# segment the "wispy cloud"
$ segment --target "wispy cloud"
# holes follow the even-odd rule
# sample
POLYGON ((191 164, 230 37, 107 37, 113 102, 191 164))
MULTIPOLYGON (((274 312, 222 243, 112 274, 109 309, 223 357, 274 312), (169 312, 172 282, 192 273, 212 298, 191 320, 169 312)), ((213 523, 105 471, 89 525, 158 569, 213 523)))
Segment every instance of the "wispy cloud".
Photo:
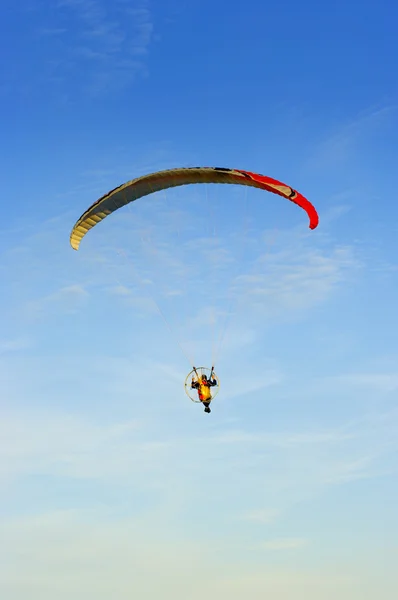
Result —
MULTIPOLYGON (((7 413, 3 415, 0 426, 1 434, 0 450, 2 457, 0 475, 7 480, 39 472, 48 476, 90 480, 106 479, 123 481, 129 472, 144 475, 146 470, 150 470, 150 464, 155 465, 165 452, 168 445, 157 440, 142 439, 139 433, 141 421, 135 420, 106 425, 90 422, 83 418, 65 413, 45 415, 37 408, 37 414, 28 414, 22 415, 7 413)), ((126 481, 127 487, 131 482, 130 475, 126 481)))
POLYGON ((271 509, 260 509, 256 510, 253 510, 246 513, 241 517, 244 521, 245 520, 260 524, 270 524, 276 521, 281 514, 281 510, 271 509))
POLYGON ((388 373, 371 373, 367 372, 365 373, 353 373, 345 375, 340 375, 335 378, 336 383, 350 386, 372 388, 378 389, 383 392, 390 392, 398 389, 398 372, 388 373))
MULTIPOLYGON (((357 556, 346 559, 333 555, 333 569, 321 568, 315 559, 310 569, 296 562, 273 565, 264 562, 264 554, 259 546, 247 556, 246 547, 237 548, 209 533, 205 538, 184 536, 175 524, 169 525, 162 515, 150 518, 118 518, 105 510, 91 509, 88 511, 61 510, 42 515, 13 518, 1 525, 1 537, 9 559, 0 566, 1 587, 4 597, 23 598, 30 596, 41 600, 79 598, 82 590, 90 597, 105 600, 116 595, 121 600, 128 600, 134 593, 149 599, 160 598, 167 600, 199 600, 204 597, 240 600, 245 597, 291 599, 294 589, 294 597, 300 600, 328 600, 333 597, 355 600, 370 600, 376 597, 380 588, 380 580, 384 581, 386 595, 395 589, 393 568, 383 568, 383 578, 376 568, 368 569, 368 563, 357 556), (203 559, 211 545, 213 552, 212 560, 205 563, 206 577, 203 577, 203 559)), ((298 550, 306 545, 306 539, 285 537, 266 541, 263 550, 280 551, 279 560, 291 554, 282 550, 298 550)))
POLYGON ((289 550, 302 548, 308 545, 308 540, 301 538, 277 538, 262 542, 259 545, 261 549, 274 551, 277 550, 289 550))
POLYGON ((269 433, 261 434, 236 430, 228 430, 230 431, 218 435, 213 438, 213 442, 233 444, 243 442, 260 444, 264 446, 284 448, 303 447, 306 445, 314 445, 336 444, 343 441, 351 439, 355 436, 351 433, 336 431, 310 432, 294 433, 284 432, 271 434, 269 433))
MULTIPOLYGON (((150 222, 141 207, 134 207, 134 216, 130 213, 124 216, 124 223, 118 222, 118 237, 108 231, 121 245, 133 246, 124 239, 141 239, 141 246, 134 244, 135 251, 142 253, 138 260, 138 254, 126 255, 119 266, 123 264, 125 275, 121 274, 121 279, 125 280, 128 270, 130 282, 145 278, 150 284, 147 288, 147 292, 154 295, 161 305, 176 315, 184 316, 186 338, 191 339, 206 327, 212 327, 216 322, 217 336, 224 338, 224 333, 230 324, 230 315, 242 311, 243 305, 247 318, 257 319, 256 331, 259 323, 265 324, 274 318, 290 319, 328 300, 343 283, 355 280, 361 268, 362 264, 354 248, 349 246, 316 247, 308 240, 286 231, 281 233, 279 243, 264 254, 264 232, 256 231, 250 241, 250 261, 242 259, 244 240, 235 239, 232 234, 217 233, 216 238, 193 235, 185 225, 188 220, 182 210, 169 212, 166 220, 153 204, 150 222), (144 257, 146 272, 140 272, 144 257), (204 280, 206 285, 198 286, 198 281, 204 280), (184 225, 179 231, 178 225, 181 221, 184 225)), ((195 225, 200 229, 202 224, 198 218, 195 225)))
POLYGON ((65 286, 56 291, 37 299, 26 302, 24 310, 26 314, 32 317, 39 317, 45 314, 47 315, 52 312, 60 313, 67 313, 72 314, 76 312, 89 295, 86 289, 81 285, 75 284, 73 285, 65 286))
POLYGON ((47 36, 58 36, 68 32, 69 31, 65 28, 57 27, 52 28, 48 27, 43 27, 38 30, 38 31, 40 35, 47 36))
POLYGON ((324 473, 324 482, 334 485, 351 482, 363 479, 368 479, 380 474, 379 468, 375 468, 375 460, 376 456, 373 454, 368 456, 362 456, 361 458, 354 460, 336 460, 333 464, 329 465, 329 469, 324 473))
POLYGON ((47 59, 47 77, 59 86, 65 83, 72 85, 74 90, 83 89, 90 95, 96 95, 114 89, 120 89, 135 80, 137 76, 147 75, 147 57, 153 36, 153 24, 148 0, 134 0, 130 2, 116 0, 110 4, 102 0, 58 0, 52 22, 37 28, 37 33, 44 41, 46 45, 52 46, 51 59, 47 59))
POLYGON ((390 120, 396 111, 396 106, 373 107, 358 114, 344 124, 339 124, 334 131, 319 144, 316 149, 316 154, 312 157, 307 166, 313 168, 325 167, 329 170, 337 165, 344 165, 344 163, 350 163, 355 151, 361 142, 368 137, 370 133, 385 126, 390 120))
POLYGON ((290 315, 299 311, 310 308, 327 300, 336 287, 344 281, 360 267, 360 263, 355 256, 352 247, 336 247, 329 254, 315 249, 292 249, 267 255, 263 273, 240 276, 239 281, 246 294, 247 302, 255 310, 274 316, 288 310, 290 315))
POLYGON ((3 353, 16 352, 32 347, 33 343, 31 339, 26 337, 21 337, 13 339, 8 339, 0 340, 0 354, 3 353))

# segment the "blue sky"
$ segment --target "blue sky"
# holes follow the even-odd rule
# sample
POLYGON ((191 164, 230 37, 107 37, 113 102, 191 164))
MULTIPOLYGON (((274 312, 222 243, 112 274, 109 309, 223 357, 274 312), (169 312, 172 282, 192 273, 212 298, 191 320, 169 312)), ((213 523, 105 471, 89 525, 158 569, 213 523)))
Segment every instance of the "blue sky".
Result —
POLYGON ((0 595, 8 600, 112 598, 231 599, 277 597, 283 600, 371 599, 397 596, 398 323, 397 205, 398 57, 396 30, 398 8, 391 2, 334 3, 252 2, 112 0, 3 0, 0 11, 2 208, 0 282, 0 595), (69 232, 79 215, 102 194, 129 179, 159 169, 197 165, 225 166, 257 171, 291 184, 313 202, 321 216, 318 230, 310 231, 305 213, 277 196, 230 186, 193 186, 159 194, 121 210, 89 233, 76 253, 69 246, 69 232), (207 365, 213 360, 213 340, 227 325, 216 359, 221 388, 210 416, 186 397, 182 385, 193 361, 207 365))

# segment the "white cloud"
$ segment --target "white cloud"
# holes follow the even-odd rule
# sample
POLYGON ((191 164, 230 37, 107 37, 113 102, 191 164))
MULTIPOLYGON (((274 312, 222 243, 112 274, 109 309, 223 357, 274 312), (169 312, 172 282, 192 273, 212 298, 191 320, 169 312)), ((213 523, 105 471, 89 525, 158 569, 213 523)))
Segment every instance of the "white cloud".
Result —
POLYGON ((363 456, 356 460, 349 460, 333 461, 324 475, 324 481, 334 485, 342 483, 371 478, 375 476, 377 472, 374 465, 375 460, 375 456, 371 455, 372 456, 363 456))
POLYGON ((92 510, 85 513, 62 511, 31 517, 10 519, 1 525, 1 537, 3 545, 7 550, 7 560, 2 561, 0 568, 0 594, 10 600, 21 600, 29 596, 32 600, 69 599, 83 600, 88 597, 104 600, 117 596, 119 600, 129 599, 138 595, 150 600, 161 598, 165 600, 192 600, 224 598, 232 599, 277 597, 283 600, 329 600, 338 597, 344 600, 373 600, 381 590, 384 597, 396 597, 397 588, 393 565, 384 566, 382 579, 380 570, 371 559, 376 559, 376 551, 367 560, 362 556, 350 556, 347 560, 328 554, 328 562, 333 562, 334 568, 324 568, 315 557, 310 568, 297 563, 297 553, 278 552, 280 562, 285 556, 285 563, 274 565, 264 562, 264 549, 273 552, 285 549, 300 549, 306 540, 298 538, 278 538, 265 543, 265 548, 248 551, 247 545, 229 544, 211 536, 210 532, 198 539, 188 539, 175 525, 173 535, 166 523, 160 519, 115 518, 105 511, 92 510))
POLYGON ((264 267, 264 274, 241 276, 240 281, 247 296, 247 304, 262 312, 274 315, 284 311, 294 311, 308 309, 327 300, 336 287, 344 281, 357 270, 360 264, 354 255, 352 248, 346 247, 335 247, 329 255, 318 250, 302 250, 295 248, 279 252, 271 256, 267 256, 267 263, 264 267))
POLYGON ((273 523, 278 519, 281 514, 281 511, 276 509, 259 509, 255 510, 249 511, 242 516, 242 519, 260 524, 269 524, 273 523))
POLYGON ((25 312, 31 316, 40 316, 45 314, 47 315, 49 311, 57 312, 59 314, 60 312, 72 314, 78 311, 82 304, 87 301, 89 293, 82 284, 73 284, 61 288, 54 292, 35 300, 28 301, 25 306, 25 312))
POLYGON ((5 340, 0 340, 0 353, 16 352, 30 348, 33 344, 32 340, 26 337, 20 337, 18 338, 5 340))
POLYGON ((302 548, 308 544, 308 540, 301 538, 277 538, 261 542, 260 547, 265 550, 269 550, 273 551, 278 550, 289 550, 302 548))
POLYGON ((375 373, 368 372, 364 373, 352 373, 338 376, 333 380, 338 384, 356 387, 374 388, 378 389, 382 392, 391 392, 398 389, 398 373, 375 373))
POLYGON ((391 116, 396 110, 396 106, 388 106, 375 108, 365 111, 353 118, 345 124, 338 126, 335 132, 330 135, 320 143, 316 149, 316 153, 306 166, 313 168, 326 167, 329 171, 339 164, 350 164, 350 160, 359 144, 368 137, 371 132, 386 126, 390 122, 391 116))
POLYGON ((46 42, 53 50, 48 61, 40 67, 46 70, 47 81, 52 83, 54 87, 64 86, 64 93, 72 100, 64 84, 73 81, 75 94, 78 88, 84 87, 85 91, 92 96, 128 85, 139 76, 147 76, 147 57, 153 38, 153 23, 148 0, 136 0, 126 3, 121 0, 115 0, 112 4, 112 10, 104 0, 58 0, 51 19, 46 14, 47 24, 38 29, 35 34, 46 37, 46 42))

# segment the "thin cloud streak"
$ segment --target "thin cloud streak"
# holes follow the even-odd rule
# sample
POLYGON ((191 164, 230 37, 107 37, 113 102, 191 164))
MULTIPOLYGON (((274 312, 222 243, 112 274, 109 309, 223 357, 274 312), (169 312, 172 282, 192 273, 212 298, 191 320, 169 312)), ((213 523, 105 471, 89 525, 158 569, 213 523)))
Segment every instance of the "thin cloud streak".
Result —
POLYGON ((274 539, 268 540, 258 544, 261 549, 272 551, 295 550, 300 549, 308 545, 308 540, 301 538, 278 538, 274 539))
POLYGON ((42 76, 44 81, 52 82, 57 89, 61 87, 71 102, 73 99, 66 85, 73 84, 74 91, 81 90, 90 96, 96 96, 103 93, 121 89, 135 81, 138 76, 148 76, 147 58, 153 38, 153 24, 149 4, 146 0, 136 0, 129 4, 116 0, 112 4, 112 9, 102 0, 58 0, 52 24, 47 27, 38 27, 37 32, 38 37, 45 38, 46 44, 54 46, 51 58, 45 63, 47 74, 42 76))

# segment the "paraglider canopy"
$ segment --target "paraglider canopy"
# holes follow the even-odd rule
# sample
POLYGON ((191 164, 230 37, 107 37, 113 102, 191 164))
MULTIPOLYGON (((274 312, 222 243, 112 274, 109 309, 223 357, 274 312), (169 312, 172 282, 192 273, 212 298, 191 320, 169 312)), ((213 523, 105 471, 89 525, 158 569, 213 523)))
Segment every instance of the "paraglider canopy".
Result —
POLYGON ((263 175, 243 170, 214 167, 194 167, 166 170, 153 173, 132 180, 112 190, 103 196, 88 208, 77 221, 71 233, 70 242, 73 249, 78 250, 81 241, 88 231, 109 215, 118 209, 142 197, 161 190, 191 184, 207 183, 222 184, 235 184, 259 188, 286 198, 306 211, 309 219, 309 228, 316 229, 319 220, 317 213, 313 205, 301 194, 289 186, 279 181, 263 175))

